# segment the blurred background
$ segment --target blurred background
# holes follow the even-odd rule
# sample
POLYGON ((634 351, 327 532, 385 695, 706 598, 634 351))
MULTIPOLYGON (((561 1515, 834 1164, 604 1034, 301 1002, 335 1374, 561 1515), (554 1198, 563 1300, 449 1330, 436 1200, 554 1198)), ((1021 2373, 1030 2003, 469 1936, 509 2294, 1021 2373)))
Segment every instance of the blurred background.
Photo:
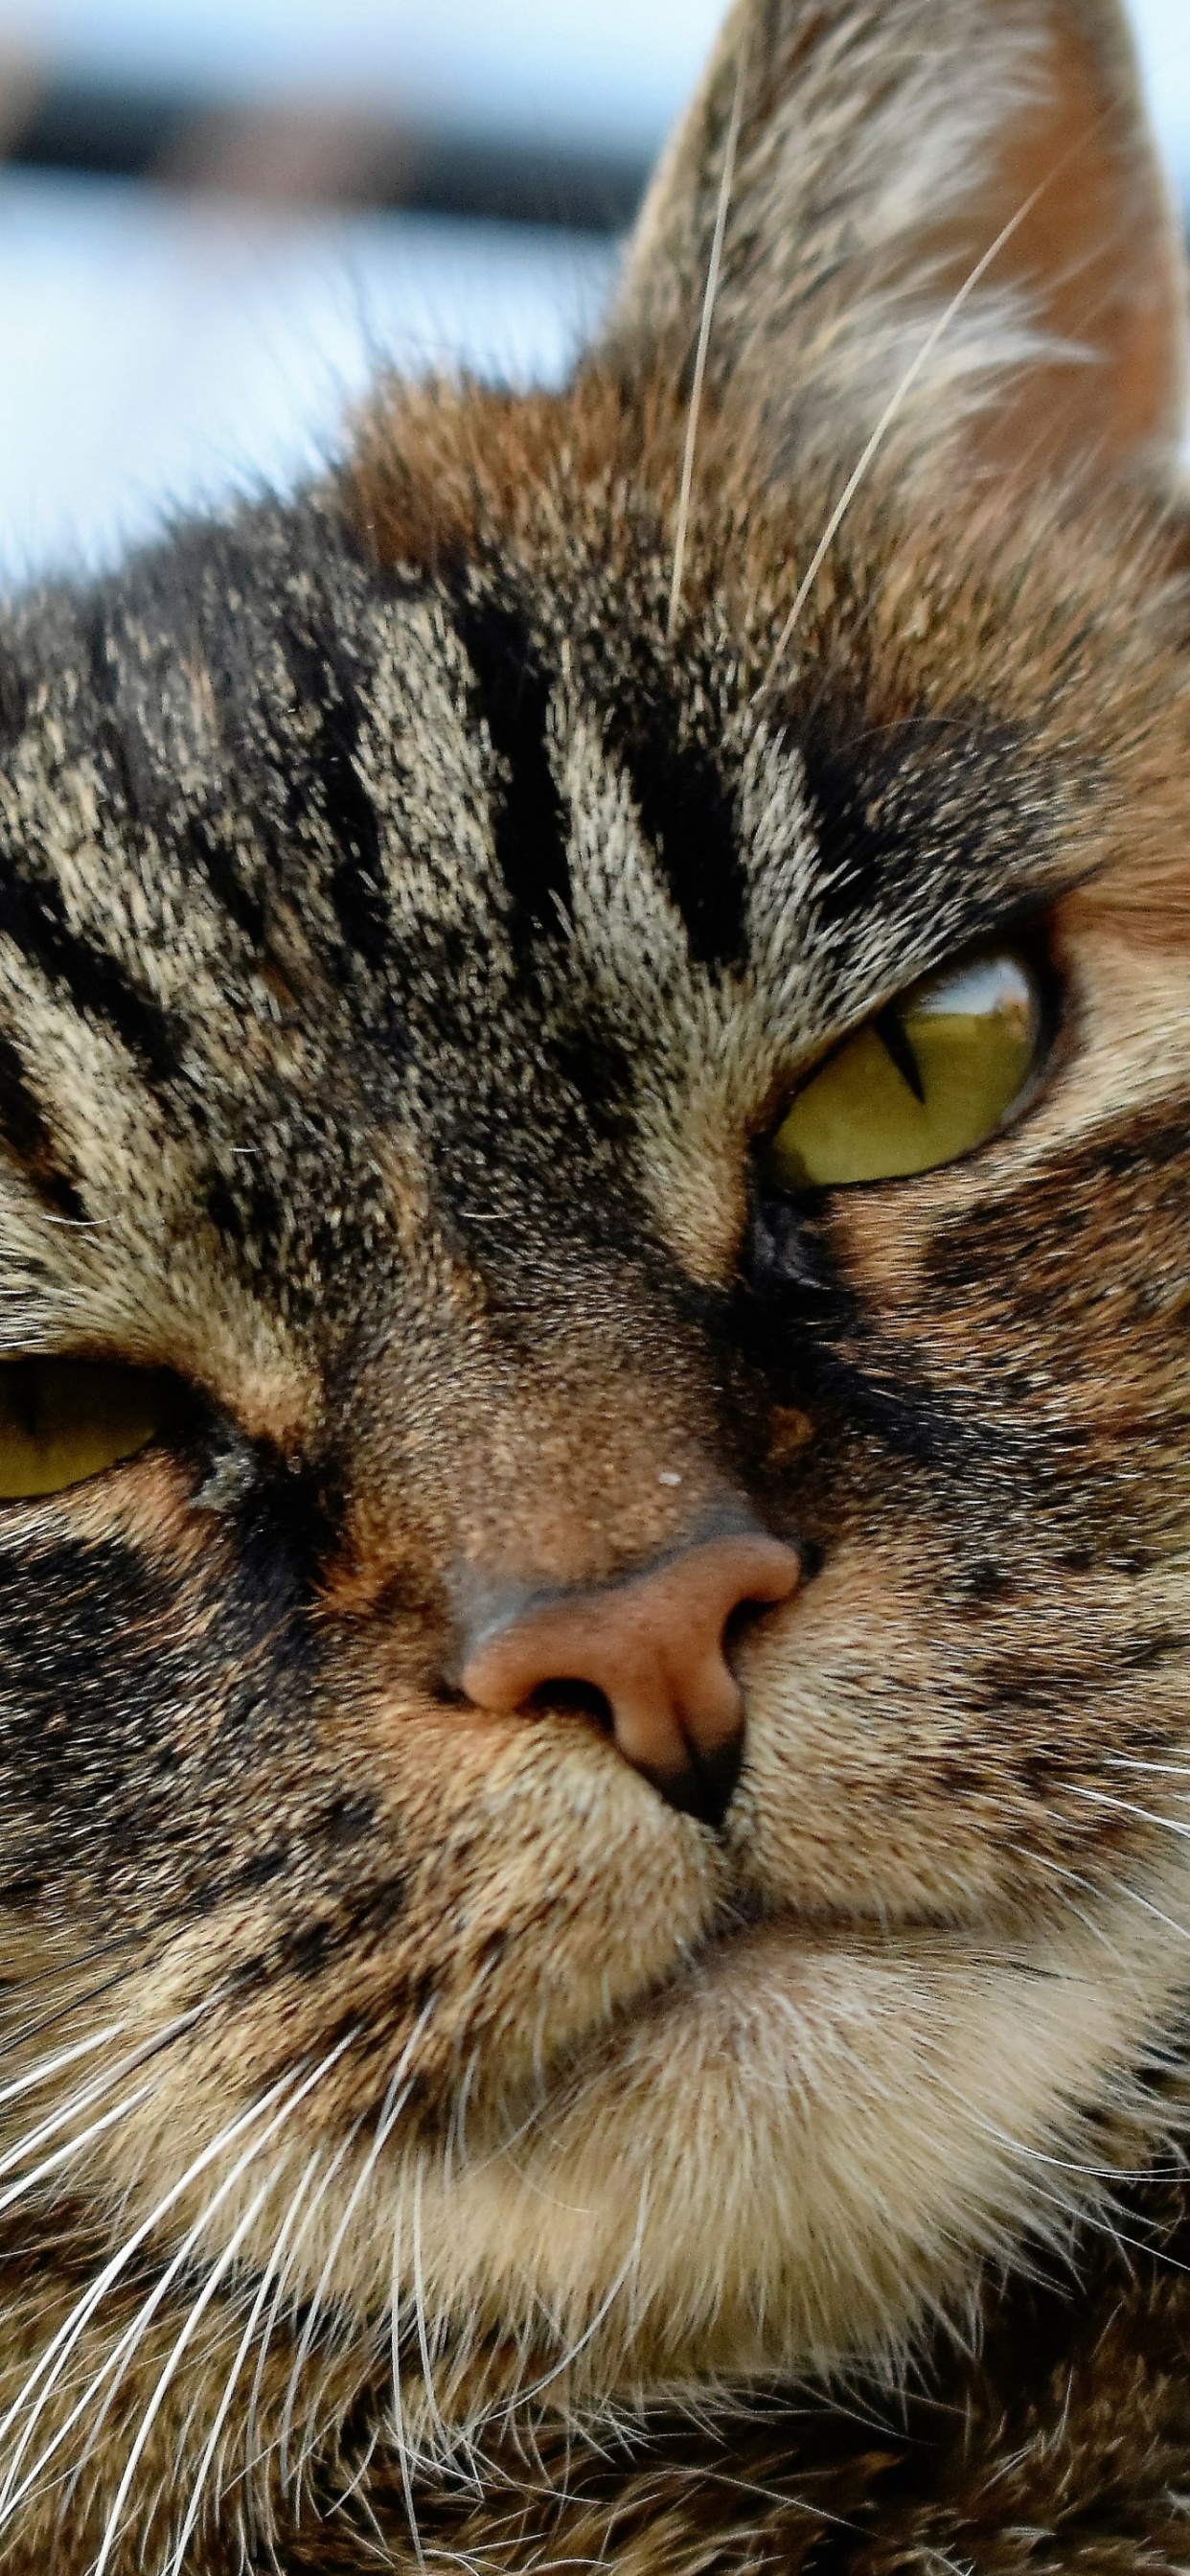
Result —
MULTIPOLYGON (((175 509, 293 480, 333 447, 338 421, 381 361, 412 368, 455 360, 514 382, 557 379, 598 315, 650 163, 704 56, 725 0, 94 0, 0 0, 0 583, 51 567, 101 563, 175 509)), ((1174 181, 1190 213, 1190 0, 1132 0, 1146 83, 1174 181)))

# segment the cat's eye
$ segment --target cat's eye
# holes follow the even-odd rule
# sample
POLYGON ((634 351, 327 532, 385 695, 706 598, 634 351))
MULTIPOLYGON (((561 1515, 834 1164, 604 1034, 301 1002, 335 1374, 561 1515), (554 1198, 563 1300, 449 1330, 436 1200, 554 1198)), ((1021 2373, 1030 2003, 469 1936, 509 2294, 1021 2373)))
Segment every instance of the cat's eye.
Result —
POLYGON ((1041 1052, 1044 1017, 1039 977, 1016 951, 1001 949, 982 953, 938 972, 897 998, 838 1048, 806 1083, 764 1151, 762 1171, 770 1186, 790 1190, 856 1184, 916 1174, 960 1158, 995 1135, 1022 1102, 1041 1052))
POLYGON ((0 1362, 0 1502, 44 1496, 69 1488, 137 1454, 159 1434, 176 1405, 176 1386, 166 1373, 78 1360, 47 1358, 0 1362))

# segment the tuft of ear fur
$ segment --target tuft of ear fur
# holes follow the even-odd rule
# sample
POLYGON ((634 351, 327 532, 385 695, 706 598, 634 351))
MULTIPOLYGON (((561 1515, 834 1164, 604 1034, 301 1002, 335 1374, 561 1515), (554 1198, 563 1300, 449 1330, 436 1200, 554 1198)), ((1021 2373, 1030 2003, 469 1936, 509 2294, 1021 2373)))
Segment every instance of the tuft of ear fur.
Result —
POLYGON ((1129 35, 1115 0, 736 0, 691 110, 668 147, 642 212, 604 352, 630 376, 647 367, 689 386, 743 48, 743 106, 708 353, 708 391, 743 402, 760 432, 762 469, 778 477, 803 464, 850 464, 892 404, 888 441, 903 467, 937 473, 941 450, 957 447, 965 469, 1162 471, 1182 427, 1186 285, 1181 236, 1145 125, 1129 35))

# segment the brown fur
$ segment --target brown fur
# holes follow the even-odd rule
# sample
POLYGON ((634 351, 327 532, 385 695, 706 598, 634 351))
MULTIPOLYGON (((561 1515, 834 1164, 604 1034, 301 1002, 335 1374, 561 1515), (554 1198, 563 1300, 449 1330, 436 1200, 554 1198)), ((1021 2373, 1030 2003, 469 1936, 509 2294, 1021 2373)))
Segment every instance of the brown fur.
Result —
POLYGON ((561 396, 390 389, 327 486, 152 552, 107 586, 18 603, 0 640, 0 1336, 11 1353, 100 1357, 173 1373, 179 1402, 162 1441, 97 1480, 0 1511, 0 1905, 11 2018, 0 2080, 0 2517, 13 2568, 335 2571, 606 2566, 622 2576, 1171 2569, 1186 2565, 1184 2086, 1188 1925, 1190 988, 1186 518, 1169 466, 1182 376, 1182 274, 1118 22, 1103 0, 748 0, 657 180, 607 335, 561 396), (466 1600, 614 1583, 744 1507, 802 1554, 798 1593, 734 1641, 748 1740, 721 1833, 671 1809, 561 1687, 517 1713, 473 1706, 458 1686, 466 1600), (1040 1080, 1018 1118, 967 1159, 891 1184, 776 1199, 757 1156, 807 1069, 881 1005, 975 942, 1012 936, 1034 953, 1054 1021, 1040 1080), (675 627, 670 600, 694 339, 742 32, 749 60, 675 627))

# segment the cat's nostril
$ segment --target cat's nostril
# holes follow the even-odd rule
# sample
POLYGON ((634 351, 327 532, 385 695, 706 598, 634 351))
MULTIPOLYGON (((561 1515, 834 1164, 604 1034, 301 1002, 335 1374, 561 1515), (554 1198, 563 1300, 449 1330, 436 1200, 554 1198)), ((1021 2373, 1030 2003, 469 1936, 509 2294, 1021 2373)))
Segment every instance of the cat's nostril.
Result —
POLYGON ((552 1712, 581 1717, 591 1721, 609 1735, 614 1734, 614 1717, 611 1705, 604 1690, 571 1677, 557 1677, 542 1681, 528 1694, 523 1704, 527 1713, 552 1712))
POLYGON ((590 1590, 546 1597, 526 1587, 495 1624, 488 1623, 466 1645, 461 1676, 464 1693, 478 1705, 509 1711, 570 1707, 609 1728, 621 1753, 674 1807, 719 1825, 738 1778, 744 1729, 743 1698, 727 1658, 741 1626, 795 1591, 801 1564, 796 1551, 760 1531, 736 1531, 718 1539, 704 1540, 631 1577, 590 1590))

